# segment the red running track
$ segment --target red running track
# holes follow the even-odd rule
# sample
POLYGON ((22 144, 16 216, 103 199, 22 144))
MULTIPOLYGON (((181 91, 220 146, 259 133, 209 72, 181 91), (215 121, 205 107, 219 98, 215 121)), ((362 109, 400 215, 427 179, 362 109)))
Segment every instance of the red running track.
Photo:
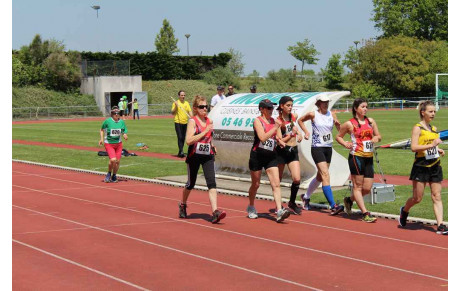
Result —
POLYGON ((256 206, 261 216, 256 221, 246 218, 247 197, 219 195, 219 206, 227 211, 227 216, 219 225, 210 224, 210 208, 206 192, 196 190, 191 193, 188 211, 189 219, 178 219, 178 201, 183 189, 161 185, 131 181, 105 185, 99 176, 17 163, 13 163, 13 289, 108 289, 115 290, 138 289, 252 290, 285 289, 346 290, 366 289, 371 290, 424 290, 445 289, 448 283, 448 237, 435 234, 433 227, 416 224, 400 229, 395 221, 380 219, 374 225, 361 222, 358 216, 339 215, 333 218, 323 211, 303 212, 302 216, 291 216, 285 223, 277 224, 270 211, 274 206, 272 201, 256 200, 256 206))

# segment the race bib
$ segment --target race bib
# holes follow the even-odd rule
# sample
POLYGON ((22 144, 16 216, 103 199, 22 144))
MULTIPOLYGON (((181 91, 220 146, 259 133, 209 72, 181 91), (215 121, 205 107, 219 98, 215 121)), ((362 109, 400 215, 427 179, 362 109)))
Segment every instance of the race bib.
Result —
POLYGON ((330 133, 328 134, 322 135, 320 139, 321 144, 330 144, 332 141, 332 134, 330 133))
POLYGON ((114 137, 120 136, 121 134, 121 129, 111 129, 110 131, 110 135, 114 137))
POLYGON ((206 155, 210 155, 211 151, 211 145, 208 143, 202 143, 198 142, 196 146, 196 153, 199 154, 206 155))
POLYGON ((428 160, 435 159, 439 158, 439 153, 437 145, 436 147, 433 147, 424 151, 425 159, 428 160))
POLYGON ((291 124, 286 124, 286 130, 285 135, 290 135, 292 132, 293 123, 289 123, 291 124))
POLYGON ((273 151, 275 147, 275 140, 273 138, 269 138, 271 139, 268 139, 264 142, 260 142, 258 147, 266 150, 273 151))
POLYGON ((374 145, 372 141, 370 140, 366 140, 368 141, 363 141, 363 152, 367 153, 372 152, 373 152, 374 145))

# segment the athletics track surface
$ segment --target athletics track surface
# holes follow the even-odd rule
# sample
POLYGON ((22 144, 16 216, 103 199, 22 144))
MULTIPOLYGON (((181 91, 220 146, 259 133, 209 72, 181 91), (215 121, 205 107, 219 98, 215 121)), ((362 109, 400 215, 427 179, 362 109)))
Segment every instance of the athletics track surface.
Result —
POLYGON ((93 289, 128 290, 132 289, 251 290, 303 289, 338 290, 445 290, 448 283, 448 237, 434 234, 434 227, 417 224, 411 224, 401 230, 393 220, 380 219, 374 224, 367 224, 360 221, 358 216, 347 217, 344 213, 332 218, 323 211, 304 211, 301 216, 291 216, 285 223, 277 224, 269 210, 274 207, 273 201, 257 200, 256 206, 261 216, 256 221, 246 218, 247 197, 219 195, 219 207, 227 211, 227 216, 219 225, 210 224, 210 208, 206 192, 195 190, 191 193, 188 211, 191 219, 178 219, 178 202, 183 188, 133 181, 115 184, 103 184, 101 176, 36 166, 13 162, 12 169, 13 235, 13 286, 14 290, 33 289, 60 290, 67 289, 93 289))

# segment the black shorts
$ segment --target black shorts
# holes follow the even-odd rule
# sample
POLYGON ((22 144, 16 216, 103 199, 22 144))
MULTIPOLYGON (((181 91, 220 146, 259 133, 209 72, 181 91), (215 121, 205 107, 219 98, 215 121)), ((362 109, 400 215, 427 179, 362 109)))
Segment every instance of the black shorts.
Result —
POLYGON ((349 168, 352 175, 364 175, 364 178, 374 178, 373 157, 362 157, 350 154, 348 160, 349 168))
POLYGON ((409 179, 413 181, 424 182, 439 182, 443 181, 443 177, 442 168, 439 162, 438 164, 431 167, 425 167, 413 165, 409 179))
POLYGON ((288 164, 292 162, 293 161, 299 161, 298 148, 297 146, 292 147, 290 146, 286 146, 283 148, 277 147, 276 149, 278 157, 278 164, 288 164))
POLYGON ((271 153, 265 153, 251 150, 250 154, 249 165, 249 169, 252 171, 258 171, 263 169, 264 168, 266 170, 271 167, 277 167, 278 165, 278 157, 275 151, 271 153))
POLYGON ((317 164, 321 162, 326 162, 329 164, 331 163, 332 153, 332 147, 311 147, 311 154, 315 164, 317 164))

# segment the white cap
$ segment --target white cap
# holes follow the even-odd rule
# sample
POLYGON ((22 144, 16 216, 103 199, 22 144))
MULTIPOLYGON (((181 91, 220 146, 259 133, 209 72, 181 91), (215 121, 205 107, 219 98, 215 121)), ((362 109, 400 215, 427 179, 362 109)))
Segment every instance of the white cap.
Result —
POLYGON ((330 102, 328 101, 330 101, 329 97, 325 94, 321 94, 316 97, 316 101, 330 102))

